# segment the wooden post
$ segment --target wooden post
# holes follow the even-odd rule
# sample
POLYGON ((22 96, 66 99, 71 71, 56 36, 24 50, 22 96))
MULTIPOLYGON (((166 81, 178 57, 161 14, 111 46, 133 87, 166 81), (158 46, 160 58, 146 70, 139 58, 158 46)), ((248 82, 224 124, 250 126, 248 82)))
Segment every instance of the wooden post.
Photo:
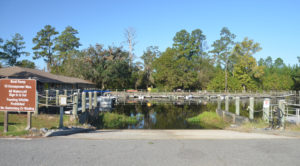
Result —
POLYGON ((32 129, 31 128, 32 120, 31 112, 27 112, 27 125, 26 130, 32 129))
POLYGON ((60 110, 60 115, 59 124, 59 128, 63 128, 63 108, 61 105, 60 110))
POLYGON ((235 114, 238 115, 240 114, 240 97, 236 97, 235 100, 236 98, 236 104, 235 102, 236 109, 235 114))
POLYGON ((73 116, 77 116, 78 106, 78 96, 76 93, 74 96, 73 109, 73 116))
POLYGON ((88 92, 89 96, 89 110, 93 109, 92 108, 92 92, 88 92))
POLYGON ((217 103, 217 107, 218 111, 221 110, 221 97, 222 96, 218 95, 217 103))
POLYGON ((82 112, 85 112, 86 110, 86 93, 84 92, 82 92, 82 112))
POLYGON ((48 108, 48 104, 49 96, 49 90, 45 90, 46 96, 46 100, 45 105, 46 103, 46 108, 48 108))
POLYGON ((232 114, 232 122, 235 123, 236 123, 236 115, 234 114, 232 114))
POLYGON ((300 119, 299 115, 300 109, 296 109, 296 114, 297 120, 296 124, 299 125, 300 123, 300 119))
POLYGON ((73 89, 69 90, 71 91, 71 101, 73 104, 74 100, 74 96, 73 98, 74 93, 73 95, 73 89))
POLYGON ((39 99, 38 101, 39 96, 38 98, 38 92, 36 90, 36 99, 35 108, 34 115, 37 116, 38 114, 38 107, 39 109, 38 104, 39 99))
POLYGON ((67 90, 64 90, 64 95, 68 96, 67 95, 67 90))
POLYGON ((56 105, 59 105, 59 90, 56 90, 56 105))
POLYGON ((269 122, 269 118, 270 106, 270 100, 271 99, 268 98, 264 99, 263 110, 263 117, 262 117, 264 121, 268 123, 269 122))
POLYGON ((8 111, 4 111, 4 132, 5 134, 8 130, 8 111))
POLYGON ((284 105, 285 101, 286 100, 279 100, 279 102, 278 106, 281 110, 282 111, 282 115, 280 116, 282 116, 281 121, 282 128, 285 128, 285 103, 284 105))
POLYGON ((79 101, 80 101, 81 97, 80 93, 81 95, 80 90, 81 89, 77 89, 78 102, 79 101))
POLYGON ((254 119, 254 97, 250 97, 249 111, 249 119, 252 120, 254 119))
POLYGON ((93 106, 95 109, 97 106, 97 93, 98 92, 94 91, 94 95, 93 106))
POLYGON ((226 96, 225 99, 225 111, 227 111, 228 113, 229 109, 229 96, 226 96))

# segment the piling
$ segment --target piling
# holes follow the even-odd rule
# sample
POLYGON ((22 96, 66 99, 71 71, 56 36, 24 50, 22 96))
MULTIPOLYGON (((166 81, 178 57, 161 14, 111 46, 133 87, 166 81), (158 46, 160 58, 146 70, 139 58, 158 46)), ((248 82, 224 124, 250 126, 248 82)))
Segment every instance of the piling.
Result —
POLYGON ((240 114, 240 97, 236 97, 235 99, 236 99, 235 105, 236 109, 235 114, 238 115, 240 114))
POLYGON ((35 116, 38 115, 38 100, 39 102, 38 92, 36 92, 36 97, 35 101, 36 99, 35 108, 34 114, 35 116))
POLYGON ((297 120, 296 124, 299 125, 300 123, 300 119, 299 115, 300 109, 296 109, 296 114, 297 120))
POLYGON ((56 90, 56 105, 59 105, 59 90, 56 90))
POLYGON ((279 105, 278 103, 279 110, 280 108, 282 112, 280 113, 282 113, 281 117, 282 115, 281 122, 282 128, 285 128, 285 100, 279 100, 279 105))
POLYGON ((31 112, 27 112, 27 125, 26 130, 27 130, 31 129, 32 123, 32 119, 31 112))
POLYGON ((92 108, 92 92, 88 92, 89 96, 89 110, 93 109, 92 108))
POLYGON ((250 97, 249 111, 249 119, 252 120, 254 119, 254 97, 250 97))
POLYGON ((97 106, 97 93, 98 92, 94 91, 94 95, 93 106, 95 109, 97 106))
POLYGON ((78 95, 76 94, 74 94, 74 98, 73 107, 73 116, 77 116, 78 106, 78 95))
POLYGON ((217 109, 220 110, 221 110, 221 97, 222 96, 218 95, 217 102, 217 109))
POLYGON ((46 108, 48 108, 48 104, 49 96, 49 90, 45 90, 46 96, 46 100, 45 105, 46 103, 46 108))
POLYGON ((86 93, 84 92, 82 92, 82 112, 85 112, 86 110, 86 93))
POLYGON ((67 95, 67 90, 64 90, 64 95, 68 96, 67 95))
POLYGON ((229 109, 229 96, 226 96, 225 99, 225 111, 227 111, 228 113, 229 109))

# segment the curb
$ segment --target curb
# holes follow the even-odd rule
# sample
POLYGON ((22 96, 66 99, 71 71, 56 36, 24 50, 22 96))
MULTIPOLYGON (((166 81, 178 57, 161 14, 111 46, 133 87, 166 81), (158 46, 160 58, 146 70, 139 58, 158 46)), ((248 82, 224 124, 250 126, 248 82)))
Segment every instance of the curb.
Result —
POLYGON ((46 137, 60 136, 64 136, 78 133, 82 133, 92 131, 94 131, 94 129, 77 128, 76 128, 70 128, 66 129, 61 129, 53 131, 49 131, 43 136, 46 137))

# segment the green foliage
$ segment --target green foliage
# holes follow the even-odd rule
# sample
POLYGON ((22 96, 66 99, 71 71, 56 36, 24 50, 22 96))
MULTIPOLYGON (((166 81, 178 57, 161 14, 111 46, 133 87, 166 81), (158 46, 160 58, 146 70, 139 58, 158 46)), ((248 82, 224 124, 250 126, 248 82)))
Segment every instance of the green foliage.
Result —
POLYGON ((264 68, 264 73, 265 73, 261 80, 262 88, 262 89, 267 90, 289 90, 293 88, 295 86, 296 82, 296 78, 295 77, 293 81, 293 69, 290 67, 286 66, 281 58, 277 58, 273 64, 273 61, 271 57, 267 57, 265 60, 261 59, 261 64, 264 68))
POLYGON ((193 63, 184 57, 178 58, 176 55, 176 50, 171 48, 168 48, 154 63, 154 68, 156 71, 154 77, 158 86, 163 87, 168 90, 177 89, 177 88, 186 89, 195 86, 195 85, 197 81, 197 74, 195 71, 191 70, 193 67, 193 63))
POLYGON ((146 87, 152 86, 154 85, 153 70, 153 63, 159 56, 160 58, 160 51, 159 51, 157 46, 149 46, 151 47, 147 47, 146 53, 145 51, 141 57, 142 61, 143 59, 144 65, 144 76, 139 77, 143 79, 146 85, 146 87))
POLYGON ((196 29, 190 33, 189 33, 184 29, 176 33, 175 37, 173 39, 174 42, 173 47, 177 52, 178 58, 180 58, 183 56, 189 60, 190 60, 194 57, 192 56, 198 56, 202 57, 206 55, 205 50, 205 43, 206 37, 200 29, 196 29))
POLYGON ((55 43, 55 37, 58 33, 55 29, 55 28, 50 25, 46 25, 43 29, 38 32, 37 33, 36 37, 32 40, 35 45, 32 49, 34 50, 34 59, 37 59, 42 57, 47 64, 47 70, 50 71, 52 66, 54 66, 54 58, 55 47, 54 49, 55 43))
MULTIPOLYGON (((0 52, 0 60, 4 60, 8 66, 12 66, 16 65, 17 61, 17 60, 21 55, 25 55, 28 56, 29 54, 29 53, 22 50, 25 49, 25 44, 23 36, 18 33, 16 33, 12 38, 11 40, 6 40, 6 41, 3 46, 0 46, 0 49, 4 50, 0 52)), ((0 45, 3 41, 1 38, 0 43, 0 45)))
POLYGON ((221 117, 216 114, 216 112, 204 112, 194 117, 190 118, 187 119, 187 122, 192 124, 196 124, 202 127, 202 128, 209 129, 224 129, 227 125, 227 124, 221 117))
POLYGON ((30 68, 35 69, 36 68, 35 63, 28 60, 21 60, 23 61, 19 61, 14 65, 26 68, 30 68))
MULTIPOLYGON (((132 62, 135 39, 135 31, 126 30, 126 36, 129 47, 129 52, 124 50, 122 47, 111 46, 104 48, 100 43, 82 50, 77 50, 81 45, 77 30, 68 25, 60 35, 51 25, 47 25, 36 34, 32 41, 36 45, 32 48, 34 52, 33 59, 43 58, 47 64, 47 69, 53 73, 85 79, 95 82, 98 87, 104 89, 117 89, 140 88, 145 89, 149 87, 172 91, 176 89, 192 89, 231 90, 255 90, 262 89, 267 90, 272 89, 277 90, 300 89, 300 69, 299 65, 289 66, 284 63, 283 59, 277 58, 274 62, 270 56, 265 59, 261 58, 258 61, 252 56, 261 50, 260 44, 246 38, 242 41, 237 43, 233 40, 237 37, 225 27, 221 29, 220 38, 212 43, 212 49, 207 54, 206 37, 200 28, 189 32, 183 29, 175 34, 172 46, 161 53, 157 47, 151 46, 146 49, 141 57, 143 64, 140 62, 132 62)), ((0 37, 0 67, 7 65, 11 66, 15 65, 23 67, 35 68, 35 64, 27 60, 18 61, 18 57, 29 54, 24 51, 25 43, 22 36, 16 33, 11 40, 4 41, 0 37)))
POLYGON ((253 56, 255 53, 261 50, 259 43, 254 43, 254 41, 247 38, 245 38, 241 43, 237 43, 234 49, 234 55, 238 58, 236 64, 234 64, 234 69, 233 74, 247 90, 253 90, 258 89, 257 83, 259 79, 263 76, 264 72, 263 67, 257 65, 255 58, 253 56))
MULTIPOLYGON (((226 90, 224 89, 225 79, 224 72, 220 71, 219 71, 217 75, 212 79, 207 87, 208 90, 226 90)), ((240 81, 236 78, 232 76, 229 76, 228 79, 228 86, 227 90, 242 90, 242 87, 240 81)))
POLYGON ((263 89, 266 90, 290 90, 292 87, 294 83, 290 75, 285 75, 277 73, 273 73, 268 75, 263 78, 263 89))
POLYGON ((130 117, 128 116, 115 113, 105 112, 107 113, 100 113, 99 116, 98 128, 102 128, 115 129, 127 128, 128 125, 134 125, 138 123, 138 121, 136 117, 130 117))
POLYGON ((52 73, 57 73, 59 74, 68 73, 68 71, 67 69, 66 71, 64 66, 67 65, 68 61, 72 61, 71 58, 72 54, 76 53, 77 51, 77 47, 78 49, 81 44, 79 42, 80 39, 75 36, 78 34, 78 31, 72 27, 71 26, 67 26, 63 32, 57 37, 55 39, 55 45, 54 49, 58 52, 58 54, 54 56, 54 63, 55 63, 51 70, 52 73))
POLYGON ((231 65, 232 66, 234 58, 231 54, 232 50, 232 47, 234 43, 233 39, 234 40, 236 36, 230 32, 228 28, 224 27, 222 29, 220 34, 221 38, 213 43, 212 46, 214 49, 209 52, 213 54, 213 55, 216 60, 217 64, 220 65, 224 66, 225 73, 225 81, 224 88, 226 92, 228 88, 228 67, 229 69, 231 65))

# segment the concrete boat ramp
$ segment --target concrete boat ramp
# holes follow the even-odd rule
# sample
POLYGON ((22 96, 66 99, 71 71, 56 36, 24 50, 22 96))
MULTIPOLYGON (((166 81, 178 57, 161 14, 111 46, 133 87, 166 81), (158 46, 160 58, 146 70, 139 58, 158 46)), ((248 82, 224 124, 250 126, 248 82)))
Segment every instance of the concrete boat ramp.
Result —
POLYGON ((93 140, 203 140, 207 139, 220 140, 228 139, 232 140, 249 139, 291 139, 296 137, 291 137, 275 135, 268 134, 240 132, 228 130, 99 130, 86 133, 80 133, 67 136, 63 136, 66 138, 90 139, 93 140))

